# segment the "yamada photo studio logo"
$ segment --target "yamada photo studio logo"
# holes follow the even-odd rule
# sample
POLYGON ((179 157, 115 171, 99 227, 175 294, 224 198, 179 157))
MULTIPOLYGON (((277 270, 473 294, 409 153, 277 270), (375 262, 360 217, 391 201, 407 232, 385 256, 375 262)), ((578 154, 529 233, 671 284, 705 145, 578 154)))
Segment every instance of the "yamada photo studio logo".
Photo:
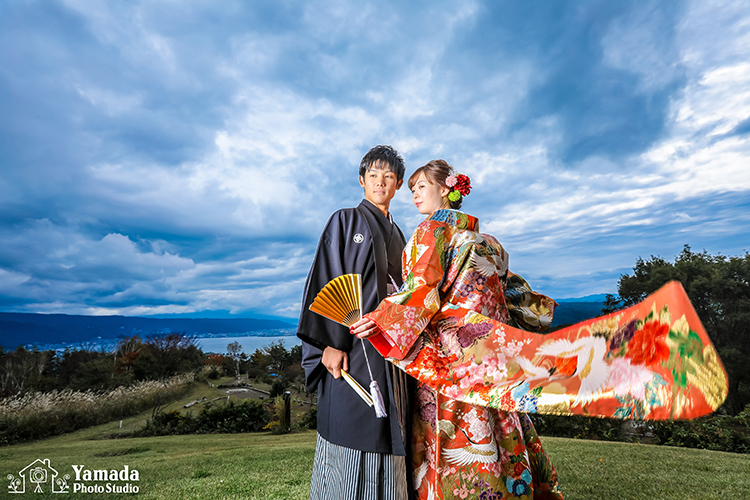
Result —
POLYGON ((8 486, 9 493, 25 493, 27 488, 33 488, 33 493, 41 493, 48 491, 55 493, 68 493, 70 476, 69 474, 60 475, 56 469, 51 466, 49 459, 41 460, 37 459, 19 472, 17 476, 12 474, 8 474, 7 478, 10 482, 8 486))
POLYGON ((127 464, 120 469, 107 470, 103 469, 90 470, 83 465, 72 465, 73 475, 59 473, 50 463, 50 459, 37 459, 16 474, 8 474, 8 492, 19 494, 28 492, 39 493, 138 493, 139 487, 136 483, 140 481, 139 472, 135 469, 131 470, 127 464))

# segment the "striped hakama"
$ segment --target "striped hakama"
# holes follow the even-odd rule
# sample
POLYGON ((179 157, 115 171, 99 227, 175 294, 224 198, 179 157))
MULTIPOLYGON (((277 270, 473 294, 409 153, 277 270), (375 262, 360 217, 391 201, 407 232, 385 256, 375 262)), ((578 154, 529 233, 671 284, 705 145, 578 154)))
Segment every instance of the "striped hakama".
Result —
POLYGON ((406 500, 408 495, 406 457, 381 453, 365 452, 329 443, 318 434, 312 475, 310 500, 406 500))

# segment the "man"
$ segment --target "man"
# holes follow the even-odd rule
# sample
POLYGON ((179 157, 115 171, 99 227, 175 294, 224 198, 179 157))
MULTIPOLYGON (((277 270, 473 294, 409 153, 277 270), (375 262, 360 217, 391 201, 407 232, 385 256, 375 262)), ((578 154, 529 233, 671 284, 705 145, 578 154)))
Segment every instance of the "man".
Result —
POLYGON ((333 214, 322 234, 304 291, 302 309, 297 335, 302 339, 304 366, 309 389, 318 389, 318 435, 310 494, 311 500, 349 499, 354 500, 400 500, 408 498, 411 489, 405 456, 407 452, 410 393, 414 383, 381 356, 369 342, 362 342, 351 335, 347 328, 310 311, 309 307, 317 294, 330 280, 343 274, 356 273, 362 276, 363 312, 373 311, 381 300, 401 286, 401 253, 405 244, 404 236, 390 215, 389 204, 402 183, 405 169, 402 157, 391 146, 375 146, 363 157, 359 170, 359 181, 364 190, 365 199, 355 208, 342 209, 333 214), (378 418, 374 409, 368 406, 340 376, 343 368, 366 389, 370 384, 370 372, 381 389, 387 417, 378 418))

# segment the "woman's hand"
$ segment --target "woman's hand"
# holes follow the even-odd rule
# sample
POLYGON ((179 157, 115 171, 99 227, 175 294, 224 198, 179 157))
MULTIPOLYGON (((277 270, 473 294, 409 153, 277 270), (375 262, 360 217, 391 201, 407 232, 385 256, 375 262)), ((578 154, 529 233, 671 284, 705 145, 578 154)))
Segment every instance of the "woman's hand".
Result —
POLYGON ((354 335, 361 339, 364 339, 380 334, 381 330, 377 324, 373 321, 368 318, 362 318, 359 320, 350 327, 350 332, 354 335))

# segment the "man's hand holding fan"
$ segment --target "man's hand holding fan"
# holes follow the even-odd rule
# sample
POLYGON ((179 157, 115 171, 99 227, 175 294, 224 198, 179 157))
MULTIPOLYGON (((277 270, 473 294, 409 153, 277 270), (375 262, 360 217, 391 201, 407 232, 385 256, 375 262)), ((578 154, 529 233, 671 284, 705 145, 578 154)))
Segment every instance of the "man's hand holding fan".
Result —
MULTIPOLYGON (((310 310, 348 328, 361 319, 362 315, 362 295, 361 276, 357 274, 345 274, 331 280, 318 294, 310 306, 310 310)), ((383 417, 387 416, 382 398, 377 382, 373 380, 372 374, 363 342, 363 348, 371 380, 369 393, 345 370, 341 370, 342 377, 369 406, 375 406, 377 417, 383 417)))

